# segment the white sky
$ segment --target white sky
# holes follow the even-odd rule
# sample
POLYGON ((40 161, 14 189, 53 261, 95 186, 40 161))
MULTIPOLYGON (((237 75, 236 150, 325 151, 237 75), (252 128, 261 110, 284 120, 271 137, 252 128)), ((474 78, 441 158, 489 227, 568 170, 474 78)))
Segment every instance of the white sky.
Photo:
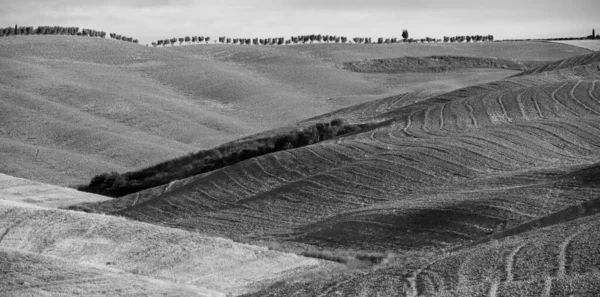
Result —
POLYGON ((481 34, 494 34, 496 39, 561 37, 566 36, 588 36, 594 27, 600 31, 600 0, 438 0, 409 1, 393 0, 369 0, 365 1, 349 0, 227 0, 200 1, 184 0, 149 1, 133 0, 53 0, 15 1, 8 0, 0 6, 0 26, 4 27, 18 24, 24 26, 53 25, 75 26, 118 33, 140 39, 140 43, 147 43, 159 39, 189 36, 210 36, 214 39, 219 36, 252 38, 257 37, 288 37, 292 35, 311 34, 376 37, 398 37, 403 29, 408 29, 413 38, 481 34))

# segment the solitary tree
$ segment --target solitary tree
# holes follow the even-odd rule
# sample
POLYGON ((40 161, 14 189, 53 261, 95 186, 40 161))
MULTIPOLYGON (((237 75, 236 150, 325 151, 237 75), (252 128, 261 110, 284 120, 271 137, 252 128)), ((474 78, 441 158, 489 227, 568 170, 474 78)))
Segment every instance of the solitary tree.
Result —
POLYGON ((595 33, 595 29, 593 29, 592 34, 592 39, 596 40, 595 39, 596 35, 595 33))
POLYGON ((185 37, 185 42, 189 44, 191 40, 192 39, 188 36, 185 37))
POLYGON ((409 37, 409 33, 408 30, 404 29, 406 30, 403 30, 402 34, 402 38, 406 41, 409 37))
POLYGON ((205 40, 208 45, 209 40, 210 42, 210 37, 205 37, 205 40))

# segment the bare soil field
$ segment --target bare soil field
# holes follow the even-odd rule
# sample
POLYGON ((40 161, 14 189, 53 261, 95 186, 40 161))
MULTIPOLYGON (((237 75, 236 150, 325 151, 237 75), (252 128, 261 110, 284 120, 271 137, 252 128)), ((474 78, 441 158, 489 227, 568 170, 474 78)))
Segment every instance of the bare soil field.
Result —
POLYGON ((363 45, 321 44, 275 47, 207 45, 155 48, 111 40, 63 36, 20 36, 0 39, 0 172, 11 175, 59 185, 73 185, 83 183, 96 174, 114 170, 120 172, 137 169, 200 149, 210 147, 245 136, 279 127, 345 107, 408 92, 437 94, 472 85, 491 82, 518 73, 502 69, 472 69, 463 76, 465 70, 428 75, 407 73, 384 77, 379 74, 354 73, 341 69, 341 63, 355 60, 409 56, 446 55, 497 58, 525 61, 534 60, 552 61, 589 52, 584 49, 567 45, 535 42, 443 45, 363 45))
POLYGON ((562 296, 573 294, 592 296, 600 290, 596 241, 597 205, 592 202, 599 194, 597 165, 600 161, 598 121, 600 114, 600 53, 592 53, 550 64, 531 71, 497 81, 424 97, 408 93, 369 102, 311 119, 306 122, 338 117, 349 118, 357 122, 381 122, 385 124, 372 129, 303 147, 257 157, 225 168, 117 199, 83 205, 87 210, 123 216, 150 223, 256 241, 270 241, 334 251, 365 251, 391 255, 373 269, 305 280, 292 278, 259 292, 255 296, 272 295, 369 296, 377 293, 405 296, 562 296))
POLYGON ((229 240, 127 220, 122 218, 45 208, 18 202, 0 200, 0 268, 0 295, 31 295, 60 294, 85 296, 89 294, 137 296, 141 294, 179 296, 189 294, 199 296, 223 296, 227 294, 239 294, 260 288, 265 281, 273 282, 292 273, 307 272, 328 265, 322 261, 269 250, 265 248, 236 243, 229 240))
POLYGON ((587 49, 593 51, 600 51, 600 40, 571 40, 569 41, 557 41, 555 42, 560 43, 579 47, 587 49))
POLYGON ((50 208, 62 208, 70 206, 74 204, 83 203, 99 202, 109 200, 110 198, 103 196, 82 192, 78 191, 74 189, 45 184, 29 180, 18 178, 3 174, 0 174, 0 198, 1 200, 27 203, 50 208))
POLYGON ((368 128, 324 141, 254 157, 225 167, 112 200, 0 174, 0 295, 34 295, 215 296, 247 294, 251 296, 595 296, 600 290, 598 239, 600 179, 600 53, 569 45, 541 42, 503 42, 472 44, 368 45, 320 44, 274 47, 207 45, 154 48, 116 41, 59 36, 0 39, 0 172, 62 185, 85 182, 100 172, 133 170, 240 137, 256 137, 339 118, 368 128), (502 59, 518 62, 549 61, 546 65, 523 72, 494 68, 454 69, 438 73, 358 73, 342 69, 343 62, 437 55, 502 59))

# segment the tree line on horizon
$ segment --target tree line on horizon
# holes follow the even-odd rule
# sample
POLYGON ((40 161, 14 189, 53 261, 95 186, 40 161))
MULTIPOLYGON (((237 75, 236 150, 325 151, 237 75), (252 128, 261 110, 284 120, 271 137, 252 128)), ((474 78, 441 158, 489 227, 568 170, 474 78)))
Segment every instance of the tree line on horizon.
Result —
MULTIPOLYGON (((374 41, 371 37, 355 37, 351 39, 345 36, 315 34, 292 36, 289 38, 282 37, 260 38, 232 38, 225 36, 219 36, 215 43, 226 44, 249 45, 284 45, 314 43, 344 43, 367 44, 385 44, 408 43, 428 43, 451 42, 483 42, 494 41, 493 35, 477 35, 467 36, 445 37, 442 39, 437 39, 429 37, 418 39, 409 38, 409 34, 408 30, 403 30, 401 38, 386 38, 380 37, 374 41)), ((211 37, 193 36, 186 36, 177 38, 163 39, 150 43, 155 47, 159 46, 176 45, 179 41, 179 45, 196 43, 209 42, 211 37)))
MULTIPOLYGON (((83 36, 99 38, 106 38, 107 32, 90 29, 83 29, 80 31, 79 27, 48 26, 40 26, 36 28, 32 26, 20 26, 15 25, 4 28, 0 28, 0 37, 8 36, 27 35, 62 35, 83 36)), ((115 33, 111 33, 107 35, 112 39, 135 43, 139 43, 138 39, 115 33)))

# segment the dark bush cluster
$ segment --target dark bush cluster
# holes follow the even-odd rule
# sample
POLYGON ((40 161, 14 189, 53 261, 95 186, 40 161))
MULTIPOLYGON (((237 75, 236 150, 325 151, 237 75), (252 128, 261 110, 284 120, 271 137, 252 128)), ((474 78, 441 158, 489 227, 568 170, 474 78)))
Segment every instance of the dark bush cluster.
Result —
MULTIPOLYGON (((107 32, 90 29, 83 29, 80 31, 79 27, 46 26, 40 26, 36 28, 31 26, 27 27, 20 27, 16 25, 13 27, 0 28, 0 36, 27 35, 63 35, 84 36, 100 38, 106 38, 107 32)), ((114 39, 131 42, 138 43, 138 40, 130 37, 126 37, 115 33, 110 33, 110 37, 114 39)))
POLYGON ((89 184, 78 188, 79 190, 114 197, 119 197, 146 189, 166 184, 172 181, 189 177, 235 164, 239 162, 270 153, 304 146, 365 129, 372 125, 366 124, 350 125, 339 119, 335 119, 328 123, 321 123, 299 130, 295 130, 274 136, 257 139, 245 142, 235 142, 223 145, 213 149, 197 152, 138 171, 121 174, 115 172, 102 174, 94 177, 89 184))

